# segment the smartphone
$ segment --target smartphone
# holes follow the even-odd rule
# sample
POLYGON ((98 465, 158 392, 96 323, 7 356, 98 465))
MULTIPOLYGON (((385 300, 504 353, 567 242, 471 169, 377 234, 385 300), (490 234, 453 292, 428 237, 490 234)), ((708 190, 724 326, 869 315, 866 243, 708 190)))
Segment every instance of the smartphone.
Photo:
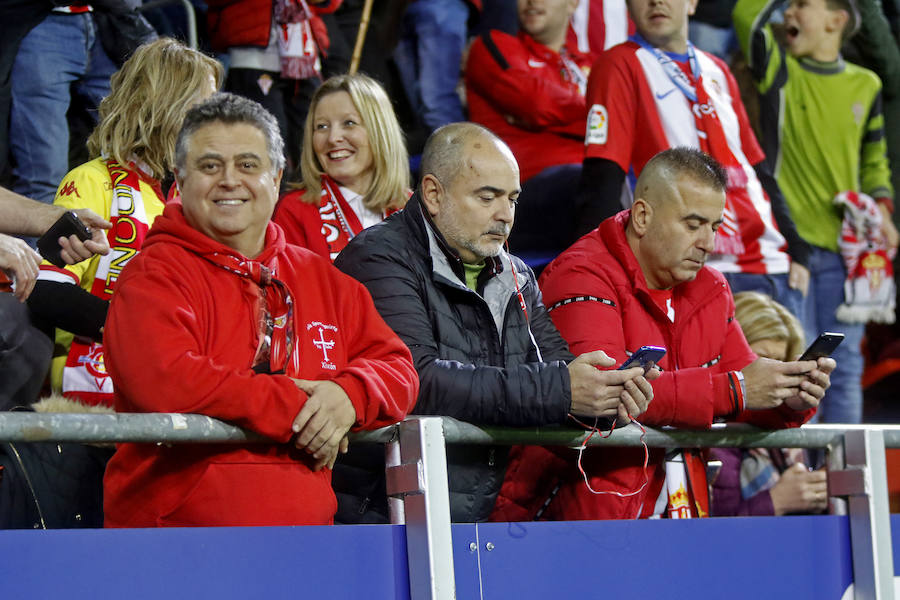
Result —
POLYGON ((843 340, 845 336, 841 333, 825 332, 820 335, 805 351, 798 360, 802 361, 807 360, 814 360, 821 357, 827 357, 831 355, 837 347, 843 340))
POLYGON ((645 374, 657 364, 666 353, 666 348, 655 346, 642 346, 629 357, 618 369, 627 369, 636 366, 642 366, 645 374))
POLYGON ((90 240, 91 236, 90 230, 83 224, 75 213, 71 211, 67 211, 38 239, 37 244, 40 254, 48 261, 54 265, 61 268, 66 265, 61 256, 61 247, 58 242, 58 238, 75 235, 82 241, 90 240))

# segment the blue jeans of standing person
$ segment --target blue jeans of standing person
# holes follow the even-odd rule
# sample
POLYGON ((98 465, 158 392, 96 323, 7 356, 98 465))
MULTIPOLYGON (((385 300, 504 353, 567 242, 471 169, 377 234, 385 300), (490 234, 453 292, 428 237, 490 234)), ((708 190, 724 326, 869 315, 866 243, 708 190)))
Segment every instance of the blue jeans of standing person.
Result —
POLYGON ((802 321, 808 343, 825 331, 843 333, 845 338, 832 355, 838 365, 831 375, 831 384, 812 422, 859 424, 862 420, 862 391, 861 380, 864 366, 860 347, 865 328, 865 324, 849 324, 837 321, 836 310, 844 300, 844 285, 846 278, 846 269, 841 255, 818 247, 814 247, 810 256, 810 289, 805 302, 805 317, 802 321))
POLYGON ((462 53, 467 39, 468 4, 462 0, 417 0, 408 4, 403 17, 401 36, 393 56, 411 106, 424 125, 430 132, 445 124, 464 120, 463 108, 456 90, 460 78, 462 53))
POLYGON ((73 93, 84 97, 89 107, 95 109, 110 90, 109 79, 117 67, 107 56, 97 35, 97 29, 90 13, 71 14, 53 12, 22 39, 11 73, 10 147, 14 164, 14 191, 36 200, 52 204, 59 183, 68 171, 69 135, 67 116, 73 93))
POLYGON ((804 299, 800 291, 790 288, 788 284, 788 273, 771 275, 744 273, 726 273, 725 276, 731 288, 733 294, 745 291, 753 291, 762 293, 769 296, 786 308, 803 324, 804 299))

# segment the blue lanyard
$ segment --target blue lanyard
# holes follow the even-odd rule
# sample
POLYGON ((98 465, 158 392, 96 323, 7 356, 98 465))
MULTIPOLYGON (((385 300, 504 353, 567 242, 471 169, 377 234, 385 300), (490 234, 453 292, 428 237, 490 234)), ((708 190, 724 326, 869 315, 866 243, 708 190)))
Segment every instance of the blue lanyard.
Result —
MULTIPOLYGON (((653 54, 670 79, 681 91, 685 96, 693 102, 697 102, 697 93, 694 86, 672 58, 658 48, 652 46, 639 34, 630 35, 629 40, 639 45, 653 54)), ((688 41, 687 46, 688 62, 695 81, 700 81, 701 71, 692 42, 688 41)))

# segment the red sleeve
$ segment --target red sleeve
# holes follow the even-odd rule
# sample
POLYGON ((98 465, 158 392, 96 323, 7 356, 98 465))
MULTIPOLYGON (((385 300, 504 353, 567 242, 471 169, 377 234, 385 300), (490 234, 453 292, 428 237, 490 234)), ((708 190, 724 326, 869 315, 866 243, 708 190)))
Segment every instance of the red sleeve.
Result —
POLYGON ((329 249, 326 241, 321 232, 321 219, 316 205, 301 201, 305 190, 299 190, 283 196, 277 206, 272 221, 281 227, 285 234, 285 238, 288 243, 308 249, 325 258, 330 260, 329 249))
POLYGON ((341 326, 353 332, 343 337, 354 342, 347 364, 338 370, 333 380, 347 393, 356 411, 358 424, 353 429, 374 429, 402 421, 415 405, 419 388, 419 381, 409 349, 385 322, 375 308, 373 300, 364 286, 355 280, 334 269, 334 277, 338 278, 336 285, 342 288, 340 306, 343 312, 341 326))
POLYGON ((588 82, 587 95, 587 128, 585 144, 587 158, 599 158, 614 161, 626 174, 631 166, 637 126, 636 121, 639 112, 638 83, 629 67, 626 53, 632 50, 618 46, 601 55, 592 67, 588 82))
MULTIPOLYGON (((549 277, 542 285, 548 305, 563 299, 581 296, 592 296, 613 301, 616 306, 597 301, 581 301, 563 305, 551 311, 552 320, 576 356, 594 350, 603 350, 620 365, 626 358, 626 341, 623 326, 622 304, 611 284, 595 273, 586 274, 584 268, 570 267, 567 274, 555 273, 563 277, 549 277)), ((707 368, 669 370, 665 357, 661 363, 665 370, 662 375, 652 382, 654 397, 647 412, 639 418, 640 422, 652 426, 708 427, 713 421, 713 372, 707 368)), ((648 327, 648 334, 642 344, 663 344, 661 335, 651 333, 648 327)))
MULTIPOLYGON (((654 397, 647 411, 639 420, 649 426, 709 427, 717 417, 734 414, 734 404, 726 374, 728 370, 740 369, 755 358, 736 322, 732 320, 727 326, 721 350, 722 359, 718 369, 705 367, 673 369, 666 357, 660 363, 664 370, 661 376, 652 382, 654 397)), ((586 264, 582 263, 563 265, 541 281, 547 305, 569 298, 588 296, 610 300, 615 306, 599 301, 579 301, 556 307, 550 314, 555 324, 575 355, 601 349, 620 364, 626 359, 627 342, 623 327, 623 318, 635 319, 641 316, 622 314, 623 301, 610 281, 586 264)), ((648 317, 646 333, 641 336, 641 344, 665 345, 664 336, 648 317)), ((726 312, 733 316, 733 301, 726 312)))
MULTIPOLYGON (((529 59, 536 60, 516 37, 494 30, 477 39, 472 44, 466 66, 465 78, 467 87, 484 98, 498 111, 514 118, 516 123, 528 128, 542 128, 556 126, 575 126, 579 137, 583 128, 586 102, 576 87, 557 76, 548 76, 549 68, 539 69, 529 66, 529 59)), ((472 120, 479 121, 473 115, 472 120)))

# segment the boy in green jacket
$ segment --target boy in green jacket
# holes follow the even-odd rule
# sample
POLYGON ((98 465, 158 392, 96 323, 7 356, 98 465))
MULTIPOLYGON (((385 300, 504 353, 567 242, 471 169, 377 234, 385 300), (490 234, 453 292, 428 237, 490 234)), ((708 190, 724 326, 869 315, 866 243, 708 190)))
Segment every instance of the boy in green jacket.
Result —
POLYGON ((805 334, 810 341, 823 331, 842 331, 847 337, 834 356, 841 367, 833 374, 831 387, 818 411, 820 422, 860 423, 862 414, 861 374, 863 366, 860 348, 864 323, 840 323, 834 314, 844 299, 846 268, 837 247, 844 213, 832 202, 837 194, 846 191, 864 192, 876 200, 883 217, 883 231, 890 246, 897 247, 898 234, 891 220, 893 190, 887 158, 881 99, 881 81, 875 73, 844 61, 840 52, 842 43, 858 29, 860 20, 854 0, 791 0, 784 14, 786 47, 779 47, 767 23, 780 0, 739 0, 734 10, 735 29, 760 93, 760 122, 763 144, 800 235, 813 246, 809 261, 810 283, 803 315, 805 334))

